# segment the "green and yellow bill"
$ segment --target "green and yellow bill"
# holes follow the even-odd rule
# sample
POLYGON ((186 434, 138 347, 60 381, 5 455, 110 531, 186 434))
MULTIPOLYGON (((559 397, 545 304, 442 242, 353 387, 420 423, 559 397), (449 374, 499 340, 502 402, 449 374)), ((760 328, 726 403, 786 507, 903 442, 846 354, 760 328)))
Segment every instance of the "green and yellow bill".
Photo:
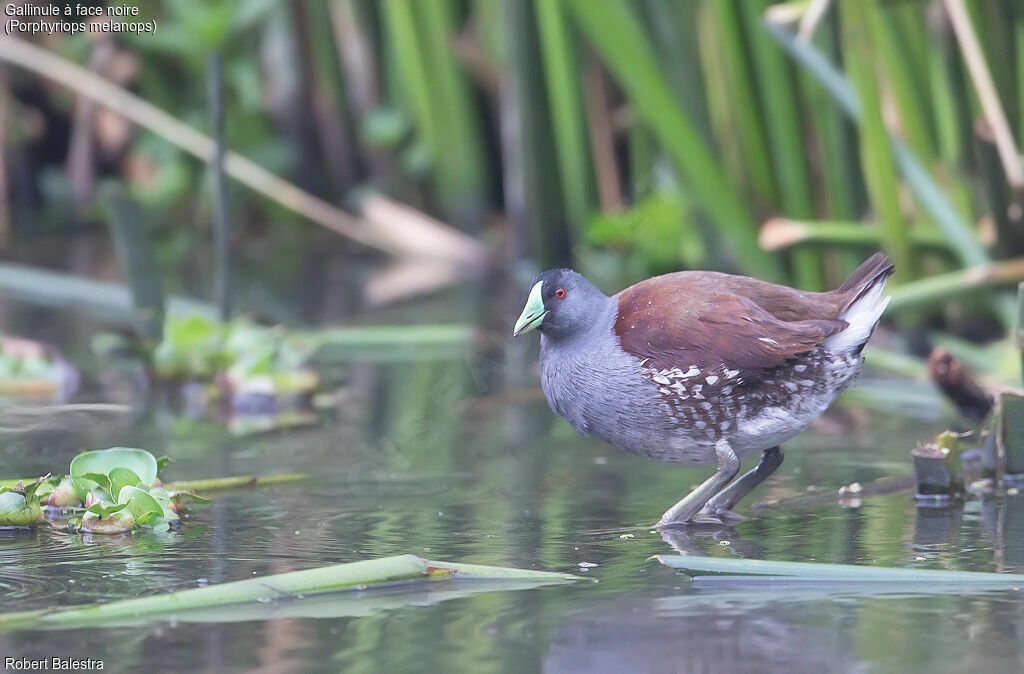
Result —
POLYGON ((541 293, 543 281, 538 281, 531 290, 524 308, 514 327, 513 336, 518 336, 524 333, 534 330, 540 326, 548 312, 545 309, 541 293))

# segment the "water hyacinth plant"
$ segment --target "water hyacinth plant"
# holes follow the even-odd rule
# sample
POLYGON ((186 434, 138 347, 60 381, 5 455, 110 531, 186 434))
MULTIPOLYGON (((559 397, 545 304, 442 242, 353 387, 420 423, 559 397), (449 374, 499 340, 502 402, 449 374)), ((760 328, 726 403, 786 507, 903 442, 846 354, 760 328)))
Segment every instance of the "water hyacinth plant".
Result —
POLYGON ((188 496, 205 503, 203 498, 182 490, 169 489, 158 480, 158 472, 169 460, 165 458, 158 460, 149 452, 137 448, 115 447, 107 449, 86 451, 73 458, 68 475, 59 477, 44 476, 25 486, 24 481, 19 481, 12 487, 8 485, 0 486, 0 526, 31 526, 41 521, 44 509, 57 521, 68 515, 74 515, 66 521, 70 529, 87 533, 108 534, 123 533, 144 526, 164 531, 178 521, 178 511, 183 500, 188 496))
POLYGON ((0 486, 0 528, 9 527, 28 527, 33 525, 41 519, 41 509, 39 497, 37 493, 40 486, 46 482, 47 475, 31 482, 26 486, 23 481, 18 481, 14 487, 0 486))
POLYGON ((303 367, 316 345, 300 334, 287 332, 283 328, 262 326, 244 318, 223 323, 200 315, 181 315, 169 314, 165 320, 163 340, 145 351, 153 372, 160 378, 211 381, 221 374, 231 388, 243 388, 263 379, 278 391, 305 392, 315 389, 319 383, 315 373, 303 367))
POLYGON ((204 504, 210 502, 196 493, 294 482, 308 479, 308 474, 298 473, 264 476, 234 476, 163 483, 157 475, 171 460, 167 457, 156 458, 148 451, 135 448, 115 447, 107 449, 85 451, 73 457, 68 475, 52 477, 48 475, 32 480, 0 480, 0 526, 28 527, 43 521, 68 524, 71 529, 88 533, 112 534, 129 532, 143 526, 163 532, 175 526, 187 502, 204 504))

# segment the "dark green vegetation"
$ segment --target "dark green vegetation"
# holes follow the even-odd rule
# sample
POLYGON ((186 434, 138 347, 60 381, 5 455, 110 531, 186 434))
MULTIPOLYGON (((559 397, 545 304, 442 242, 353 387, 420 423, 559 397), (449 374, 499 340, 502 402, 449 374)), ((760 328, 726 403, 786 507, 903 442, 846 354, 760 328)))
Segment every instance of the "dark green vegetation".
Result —
MULTIPOLYGON (((204 241, 224 241, 209 229, 222 200, 208 169, 188 155, 214 160, 218 131, 203 121, 211 115, 207 74, 215 64, 225 116, 226 172, 270 201, 229 189, 231 247, 240 271, 265 263, 277 274, 291 275, 316 248, 340 255, 375 250, 434 276, 442 249, 454 260, 479 261, 479 251, 453 230, 504 241, 511 261, 529 257, 541 265, 571 262, 613 284, 684 266, 730 269, 815 290, 833 286, 869 249, 881 247, 895 260, 900 281, 929 283, 941 274, 1024 255, 1019 137, 1024 127, 1024 15, 1008 0, 798 3, 774 5, 766 0, 681 3, 565 0, 555 2, 318 0, 302 3, 206 3, 195 0, 140 7, 163 26, 159 34, 98 46, 80 37, 58 40, 56 53, 72 61, 96 60, 98 74, 139 94, 131 105, 113 90, 90 94, 114 109, 107 135, 91 139, 86 125, 101 109, 74 117, 64 93, 37 93, 40 73, 84 94, 90 74, 15 41, 6 41, 0 57, 25 67, 14 78, 9 152, 34 154, 13 186, 33 185, 32 195, 15 193, 3 232, 9 246, 39 235, 38 222, 145 222, 159 244, 155 259, 170 290, 209 295, 222 265, 198 265, 191 251, 204 241), (74 149, 103 161, 70 161, 63 172, 64 148, 46 129, 59 121, 84 138, 74 149), (368 186, 449 224, 448 229, 412 211, 384 213, 368 186), (356 248, 315 231, 295 213, 356 241, 356 248), (117 121, 121 113, 145 127, 139 136, 117 121), (485 232, 482 222, 497 213, 500 232, 485 232), (266 259, 266 244, 296 236, 266 259), (35 115, 50 123, 41 130, 26 123, 35 115)), ((905 312, 905 325, 929 324, 959 333, 978 318, 1006 328, 1005 303, 948 306, 944 292, 924 296, 907 290, 926 311, 905 312)), ((424 279, 407 288, 366 289, 365 299, 402 297, 450 282, 424 279)), ((1000 285, 1024 278, 1019 266, 998 277, 1000 285)), ((236 305, 254 306, 239 289, 236 305)))

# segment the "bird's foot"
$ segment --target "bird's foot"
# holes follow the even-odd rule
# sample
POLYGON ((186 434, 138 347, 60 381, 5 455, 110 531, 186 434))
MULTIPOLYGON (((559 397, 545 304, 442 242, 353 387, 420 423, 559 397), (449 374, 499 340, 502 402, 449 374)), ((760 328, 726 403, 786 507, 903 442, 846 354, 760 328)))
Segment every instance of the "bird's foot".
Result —
POLYGON ((720 509, 712 510, 708 508, 703 508, 691 521, 695 524, 733 526, 748 520, 748 518, 733 511, 728 509, 720 509))
POLYGON ((683 521, 661 519, 654 527, 660 530, 679 528, 714 527, 731 527, 749 519, 729 510, 723 510, 719 512, 701 511, 691 518, 683 521))

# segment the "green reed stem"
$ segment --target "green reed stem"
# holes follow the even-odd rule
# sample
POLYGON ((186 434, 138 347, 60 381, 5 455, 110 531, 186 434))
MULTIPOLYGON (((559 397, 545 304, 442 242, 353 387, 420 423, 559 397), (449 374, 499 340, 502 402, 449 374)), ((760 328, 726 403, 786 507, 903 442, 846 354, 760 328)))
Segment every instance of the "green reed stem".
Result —
POLYGON ((913 269, 916 265, 910 251, 908 226, 902 215, 898 191, 899 185, 893 161, 889 135, 882 117, 879 82, 875 69, 875 52, 877 45, 872 28, 871 6, 859 0, 848 0, 842 4, 845 20, 843 32, 844 42, 850 55, 846 62, 847 73, 860 101, 860 152, 862 171, 880 224, 884 246, 895 264, 897 279, 914 278, 913 269))
POLYGON ((612 0, 602 4, 602 11, 596 12, 588 0, 568 0, 565 5, 570 8, 576 23, 601 55, 634 107, 635 113, 650 126, 652 131, 680 169, 703 209, 711 215, 730 244, 741 268, 746 272, 768 280, 782 280, 782 270, 777 260, 758 248, 756 239, 757 227, 752 216, 690 121, 677 104, 659 67, 648 38, 623 0, 612 0))
POLYGON ((554 136, 567 216, 578 241, 582 228, 595 208, 594 180, 591 171, 592 166, 586 132, 587 127, 583 109, 579 73, 579 59, 571 39, 562 4, 559 0, 535 0, 534 4, 554 136))

